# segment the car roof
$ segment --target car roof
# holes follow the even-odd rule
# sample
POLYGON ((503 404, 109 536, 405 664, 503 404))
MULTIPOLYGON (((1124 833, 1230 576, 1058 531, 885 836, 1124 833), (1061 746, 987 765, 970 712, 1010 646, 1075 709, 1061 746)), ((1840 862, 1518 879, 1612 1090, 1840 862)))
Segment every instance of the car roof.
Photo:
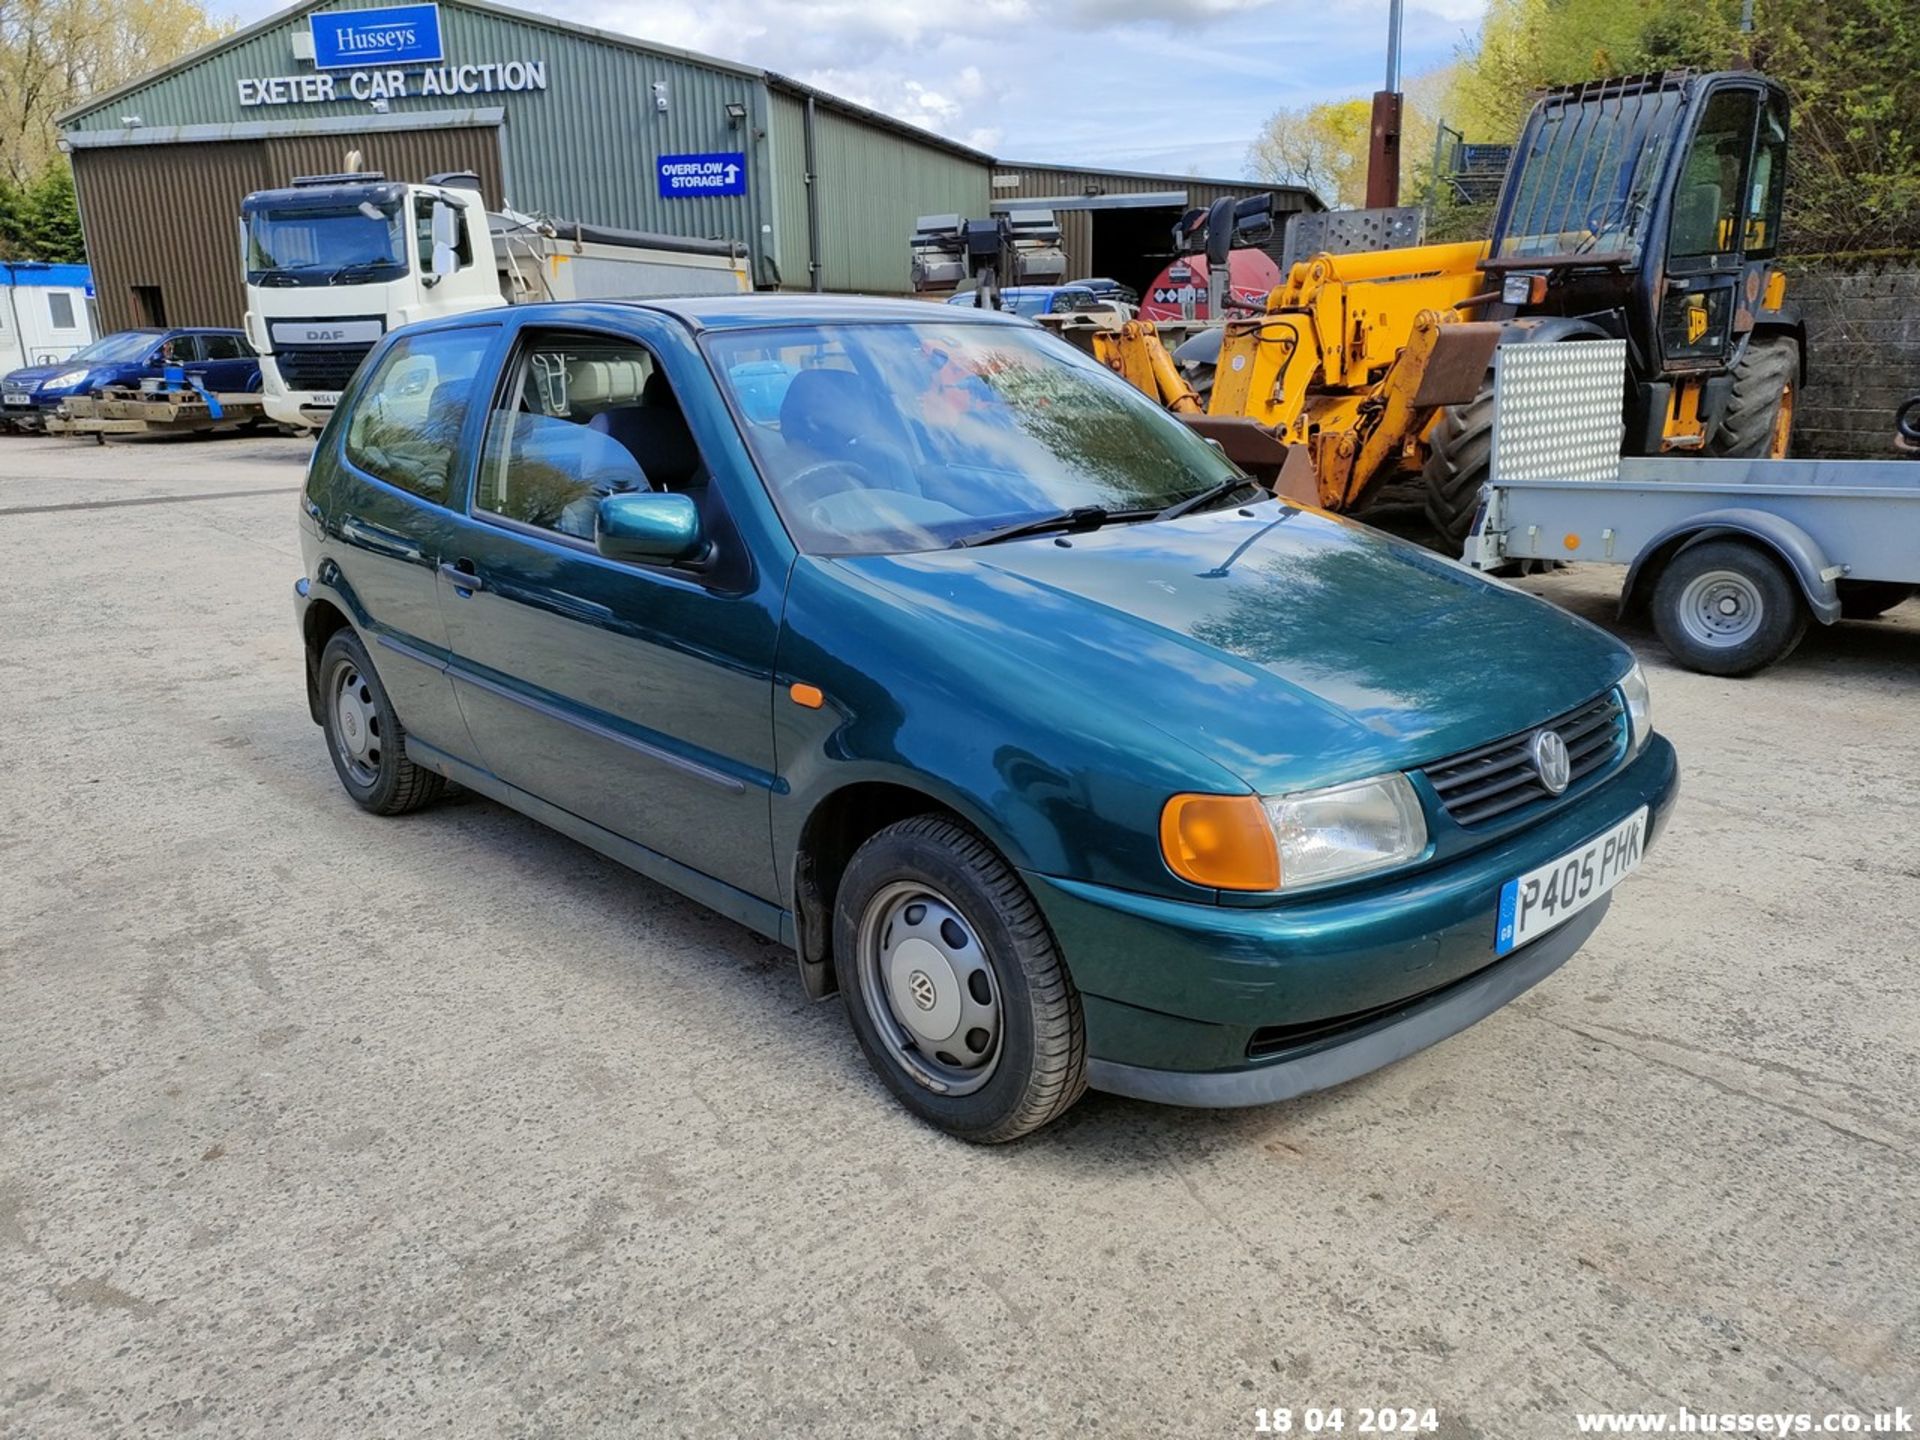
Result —
MULTIPOLYGON (((691 297, 625 302, 590 302, 556 305, 553 309, 577 316, 580 311, 601 308, 614 312, 638 308, 674 316, 693 330, 723 330, 779 326, 891 322, 1025 324, 1021 318, 978 309, 962 314, 936 301, 821 294, 761 294, 691 297)), ((525 307, 528 313, 548 307, 525 307)))

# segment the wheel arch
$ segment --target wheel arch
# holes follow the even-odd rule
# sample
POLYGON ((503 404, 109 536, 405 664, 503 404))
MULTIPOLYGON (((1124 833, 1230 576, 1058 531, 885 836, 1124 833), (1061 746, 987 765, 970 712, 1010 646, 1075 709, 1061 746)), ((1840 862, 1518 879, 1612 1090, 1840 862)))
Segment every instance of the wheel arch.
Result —
POLYGON ((1668 527, 1647 544, 1632 562, 1622 590, 1618 613, 1623 618, 1645 606, 1662 572, 1678 555, 1700 543, 1719 537, 1750 541, 1782 562, 1795 580, 1814 618, 1829 626, 1841 617, 1834 571, 1822 547, 1814 537, 1793 522, 1764 511, 1731 508, 1703 513, 1668 527))
POLYGON ((821 999, 837 990, 832 960, 832 916, 840 883, 855 852, 873 835, 898 821, 922 814, 939 814, 969 828, 1004 857, 1008 852, 972 815, 928 790, 893 778, 854 778, 821 796, 813 805, 801 825, 792 863, 791 888, 795 946, 803 984, 809 999, 821 999))
POLYGON ((301 618, 305 660, 306 686, 310 715, 315 724, 322 724, 322 718, 318 667, 320 656, 328 642, 339 630, 352 627, 347 613, 330 599, 316 594, 308 599, 301 618))

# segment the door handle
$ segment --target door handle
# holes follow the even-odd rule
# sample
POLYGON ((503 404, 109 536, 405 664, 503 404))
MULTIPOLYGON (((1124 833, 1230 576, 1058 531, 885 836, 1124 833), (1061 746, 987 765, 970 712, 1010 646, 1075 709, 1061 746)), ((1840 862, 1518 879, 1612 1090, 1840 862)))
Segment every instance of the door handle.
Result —
POLYGON ((460 568, 457 564, 443 563, 438 568, 438 574, 458 591, 475 592, 485 588, 483 579, 471 570, 460 568))

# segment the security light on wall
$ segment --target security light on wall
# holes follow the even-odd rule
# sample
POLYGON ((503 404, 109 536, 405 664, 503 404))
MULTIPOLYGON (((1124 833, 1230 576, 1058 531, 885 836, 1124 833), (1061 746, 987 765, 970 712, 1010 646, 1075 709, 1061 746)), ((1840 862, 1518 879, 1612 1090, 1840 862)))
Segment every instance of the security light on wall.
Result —
POLYGON ((737 130, 745 119, 747 114, 747 106, 743 103, 736 101, 725 104, 725 110, 730 128, 737 130))
POLYGON ((665 112, 669 110, 668 89, 666 81, 654 81, 651 85, 655 109, 660 112, 665 112))
POLYGON ((145 122, 141 116, 136 115, 124 115, 120 117, 122 126, 126 128, 137 128, 143 126, 145 122))
POLYGON ((310 29, 299 29, 292 32, 291 39, 292 54, 296 60, 311 62, 315 59, 315 51, 313 37, 310 29))

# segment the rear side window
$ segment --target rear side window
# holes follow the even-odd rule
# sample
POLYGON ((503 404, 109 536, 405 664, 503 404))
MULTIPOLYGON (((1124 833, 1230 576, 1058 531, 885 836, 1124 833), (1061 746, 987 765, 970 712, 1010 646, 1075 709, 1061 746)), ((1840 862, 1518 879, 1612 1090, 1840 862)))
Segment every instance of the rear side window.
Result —
POLYGON ((356 468, 437 504, 448 504, 460 431, 473 397, 482 361, 496 333, 492 326, 427 333, 396 341, 356 400, 345 441, 346 457, 356 468))
POLYGON ((238 336, 215 334, 203 337, 207 360, 223 360, 247 358, 251 353, 238 336))

